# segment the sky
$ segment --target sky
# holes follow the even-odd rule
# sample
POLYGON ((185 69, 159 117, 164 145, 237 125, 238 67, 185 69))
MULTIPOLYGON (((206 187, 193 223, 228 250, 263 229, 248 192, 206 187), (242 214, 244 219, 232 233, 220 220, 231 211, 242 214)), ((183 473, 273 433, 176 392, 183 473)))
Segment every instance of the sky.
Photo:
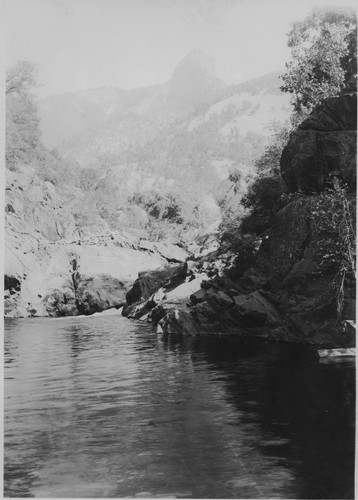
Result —
POLYGON ((355 5, 343 0, 98 0, 4 0, 5 28, 5 52, 6 66, 11 68, 19 59, 36 63, 38 80, 42 84, 36 91, 39 97, 60 94, 71 91, 108 86, 129 89, 161 83, 169 80, 177 64, 193 49, 201 50, 214 57, 217 76, 227 83, 242 82, 283 68, 288 59, 287 36, 291 23, 304 18, 315 6, 332 5, 355 5))

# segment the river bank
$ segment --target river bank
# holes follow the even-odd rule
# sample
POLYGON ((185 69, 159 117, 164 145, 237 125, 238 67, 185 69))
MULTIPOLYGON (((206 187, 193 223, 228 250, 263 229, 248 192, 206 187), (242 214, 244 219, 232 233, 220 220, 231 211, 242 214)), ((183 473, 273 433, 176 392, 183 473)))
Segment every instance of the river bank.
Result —
POLYGON ((355 259, 353 239, 356 174, 356 94, 352 93, 325 100, 293 133, 281 156, 281 174, 287 188, 285 205, 271 217, 269 230, 259 237, 248 234, 231 234, 238 246, 221 243, 217 249, 194 256, 179 243, 146 241, 137 234, 129 234, 121 231, 100 236, 99 227, 80 231, 72 214, 67 211, 60 196, 49 182, 40 182, 31 169, 10 173, 7 178, 5 281, 5 316, 10 317, 39 316, 67 316, 93 313, 124 306, 123 314, 128 317, 152 322, 159 333, 170 334, 198 335, 216 333, 303 343, 329 348, 355 346, 355 332, 347 322, 355 319, 355 259))
MULTIPOLYGON (((294 342, 329 348, 355 346, 355 330, 342 322, 338 324, 335 319, 335 311, 332 307, 332 294, 330 288, 324 294, 303 297, 302 293, 287 290, 284 285, 274 287, 268 276, 252 268, 246 271, 243 276, 235 279, 235 257, 231 255, 214 253, 196 261, 187 261, 185 264, 160 271, 149 272, 141 275, 127 294, 127 305, 123 310, 123 316, 152 323, 158 333, 169 334, 200 335, 210 334, 231 335, 243 338, 256 338, 288 342, 294 342), (323 309, 327 312, 324 316, 318 314, 323 309)), ((325 283, 318 279, 315 283, 310 283, 308 290, 312 293, 312 287, 322 290, 325 283)))
MULTIPOLYGON (((103 220, 93 220, 89 226, 79 227, 73 214, 68 208, 66 201, 69 194, 60 193, 52 183, 40 179, 33 168, 25 166, 15 171, 6 171, 6 196, 5 225, 6 231, 5 250, 4 317, 59 316, 81 314, 89 314, 125 304, 125 294, 141 271, 157 269, 169 262, 184 262, 189 254, 185 249, 169 242, 165 244, 147 241, 136 232, 112 231, 105 224, 103 220)), ((76 195, 76 188, 73 188, 72 196, 76 195)))
POLYGON ((172 275, 164 271, 160 283, 149 274, 140 276, 127 297, 128 306, 123 311, 127 316, 154 322, 159 333, 199 335, 205 333, 220 333, 282 341, 299 342, 330 348, 355 346, 355 330, 346 320, 355 320, 355 237, 356 135, 357 95, 352 93, 327 99, 310 114, 291 135, 281 157, 281 175, 286 187, 284 206, 271 216, 269 230, 259 238, 242 235, 237 248, 227 253, 223 247, 201 260, 187 262, 172 275))

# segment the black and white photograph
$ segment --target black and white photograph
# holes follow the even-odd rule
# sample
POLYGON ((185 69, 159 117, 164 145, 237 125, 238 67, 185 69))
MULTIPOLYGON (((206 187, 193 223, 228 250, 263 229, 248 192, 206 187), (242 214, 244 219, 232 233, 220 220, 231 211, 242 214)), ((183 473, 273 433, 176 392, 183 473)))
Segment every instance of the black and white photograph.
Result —
POLYGON ((348 0, 3 0, 3 140, 4 146, 3 215, 3 498, 257 499, 355 499, 356 438, 356 278, 357 4, 348 0))

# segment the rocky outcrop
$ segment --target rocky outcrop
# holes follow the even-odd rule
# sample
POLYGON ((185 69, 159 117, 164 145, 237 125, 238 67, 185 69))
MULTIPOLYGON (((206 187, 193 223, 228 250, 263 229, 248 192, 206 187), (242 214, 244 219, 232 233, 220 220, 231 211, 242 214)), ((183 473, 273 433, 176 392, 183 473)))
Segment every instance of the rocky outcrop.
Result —
POLYGON ((333 99, 329 99, 308 118, 291 137, 290 141, 282 156, 282 173, 291 191, 299 191, 311 194, 315 191, 316 195, 296 197, 274 216, 270 230, 262 241, 253 266, 241 275, 235 271, 235 262, 230 255, 220 255, 220 250, 196 262, 190 262, 178 269, 171 279, 144 301, 136 304, 131 317, 154 322, 159 333, 195 335, 208 334, 228 334, 246 337, 255 337, 281 341, 299 342, 322 347, 351 347, 355 345, 355 332, 353 328, 346 328, 346 321, 355 317, 355 284, 347 282, 342 290, 337 282, 337 269, 328 267, 325 272, 321 272, 322 258, 331 257, 320 253, 324 239, 332 236, 326 209, 318 209, 319 191, 323 190, 328 180, 334 176, 348 183, 348 198, 353 202, 355 179, 355 152, 356 148, 355 115, 356 97, 351 95, 333 99), (190 296, 188 290, 191 283, 194 290, 190 296), (337 312, 339 294, 341 311, 337 312))
POLYGON ((257 284, 263 284, 262 280, 253 271, 251 276, 246 276, 241 283, 233 281, 227 277, 225 271, 232 265, 233 259, 228 254, 222 255, 217 253, 196 262, 190 261, 179 267, 170 279, 160 286, 150 297, 124 309, 123 314, 132 318, 152 322, 156 325, 158 333, 179 333, 188 335, 215 334, 231 334, 241 336, 252 336, 264 338, 270 338, 277 333, 277 329, 283 326, 279 313, 264 290, 256 291, 257 284), (275 330, 273 335, 270 330, 275 330))
MULTIPOLYGON (((261 243, 254 265, 243 274, 235 273, 235 255, 218 250, 196 260, 188 260, 186 252, 178 246, 161 245, 117 235, 79 237, 70 214, 67 219, 66 211, 61 212, 63 221, 56 218, 40 230, 40 216, 35 206, 52 186, 32 192, 30 175, 27 185, 32 198, 22 205, 21 185, 10 178, 10 193, 6 207, 7 237, 5 263, 5 312, 7 316, 88 314, 106 309, 119 307, 127 301, 122 313, 129 317, 153 322, 159 332, 196 335, 212 333, 300 342, 327 347, 351 347, 355 341, 352 331, 344 328, 344 320, 354 318, 355 292, 354 283, 340 291, 341 315, 337 316, 337 272, 318 273, 322 257, 317 250, 327 235, 319 225, 320 217, 315 209, 318 195, 299 197, 303 193, 321 192, 331 177, 337 177, 348 183, 350 193, 354 193, 356 136, 351 108, 357 104, 354 95, 326 100, 293 134, 282 156, 282 174, 290 191, 299 192, 295 198, 274 216, 269 231, 261 243)), ((41 216, 50 213, 48 206, 41 216)))
POLYGON ((51 182, 41 181, 30 166, 14 172, 6 171, 5 258, 4 304, 6 317, 51 316, 90 314, 111 308, 117 308, 125 304, 125 294, 140 272, 157 269, 169 262, 184 262, 188 255, 184 249, 174 244, 155 244, 141 240, 138 236, 119 231, 111 233, 108 228, 98 226, 92 234, 90 228, 78 230, 74 217, 67 207, 66 197, 62 197, 51 182), (72 268, 76 260, 76 269, 72 268), (74 281, 74 270, 77 274, 74 281))
POLYGON ((224 86, 222 82, 216 77, 215 72, 214 61, 212 57, 198 50, 193 50, 181 61, 175 69, 172 78, 169 83, 168 90, 167 101, 173 108, 181 111, 194 108, 205 102, 212 100, 224 86))
POLYGON ((7 308, 7 316, 24 316, 35 315, 39 316, 56 315, 87 314, 114 307, 118 307, 125 303, 125 295, 129 287, 134 281, 140 270, 153 270, 164 265, 166 261, 157 254, 151 254, 131 248, 116 246, 109 237, 106 245, 96 245, 69 243, 65 244, 42 242, 36 251, 24 255, 21 250, 7 247, 5 257, 7 282, 11 276, 19 282, 20 289, 16 296, 15 307, 7 308), (74 272, 72 263, 76 259, 78 275, 74 283, 73 276, 74 272), (69 304, 76 304, 76 309, 69 304), (26 309, 28 314, 23 314, 26 309), (86 305, 87 300, 90 305, 86 305))
MULTIPOLYGON (((287 263, 280 273, 281 279, 275 272, 272 276, 261 267, 261 271, 250 269, 239 279, 231 279, 226 275, 231 264, 219 271, 216 277, 209 279, 201 263, 185 276, 182 273, 182 282, 179 284, 171 279, 146 299, 124 308, 123 313, 128 317, 154 323, 158 333, 191 335, 218 334, 282 341, 296 342, 327 347, 346 347, 354 345, 354 332, 344 329, 344 322, 337 323, 335 292, 331 285, 332 276, 315 276, 313 272, 314 260, 309 257, 310 251, 307 246, 306 258, 291 259, 291 267, 287 263)), ((354 313, 354 294, 347 289, 345 313, 347 318, 352 318, 354 313)), ((265 259, 260 255, 261 263, 265 259)))
POLYGON ((169 281, 176 272, 179 266, 172 266, 168 265, 152 272, 145 271, 140 273, 126 297, 127 303, 129 306, 146 300, 155 292, 169 281))
POLYGON ((168 269, 160 274, 156 271, 139 277, 132 289, 127 293, 127 302, 131 302, 134 297, 138 297, 138 301, 127 306, 123 310, 124 315, 135 319, 139 319, 156 323, 158 332, 173 333, 180 333, 192 335, 211 333, 227 333, 245 335, 252 333, 256 329, 254 334, 268 337, 268 331, 267 327, 280 325, 280 318, 275 308, 262 293, 255 291, 249 295, 244 293, 254 290, 257 284, 263 282, 254 274, 250 277, 246 277, 240 285, 225 276, 225 270, 231 266, 234 259, 234 255, 215 253, 195 261, 189 261, 173 270, 171 278, 168 269), (146 283, 150 281, 152 294, 147 293, 140 296, 137 292, 139 284, 146 283), (160 275, 163 279, 157 279, 160 275))
POLYGON ((185 262, 189 255, 187 250, 181 246, 177 244, 173 244, 169 242, 161 243, 163 242, 154 242, 146 240, 141 239, 139 242, 138 247, 139 250, 147 251, 156 254, 158 254, 169 262, 176 263, 180 263, 185 262))
POLYGON ((283 151, 281 161, 281 170, 282 176, 290 192, 300 191, 305 193, 320 192, 327 186, 327 181, 330 177, 335 176, 354 188, 356 181, 356 140, 357 118, 357 94, 347 94, 342 96, 327 99, 308 116, 291 136, 288 144, 283 151))
POLYGON ((77 273, 77 275, 72 277, 72 284, 70 280, 59 289, 52 290, 44 299, 45 308, 49 316, 65 316, 88 315, 114 308, 118 309, 126 303, 126 293, 128 285, 108 275, 100 275, 92 277, 86 277, 77 273))
MULTIPOLYGON (((184 263, 180 265, 167 265, 160 269, 141 273, 127 294, 127 305, 123 311, 123 315, 138 319, 142 317, 156 306, 160 306, 154 313, 157 317, 165 310, 170 310, 176 305, 185 305, 195 293, 200 290, 202 282, 210 277, 214 277, 219 276, 223 269, 232 262, 234 257, 227 254, 219 255, 217 251, 211 254, 195 260, 188 260, 184 263)), ((199 299, 192 299, 199 301, 199 299)))
MULTIPOLYGON (((42 240, 51 241, 58 241, 63 238, 75 238, 78 234, 74 217, 68 208, 64 198, 59 194, 54 185, 50 182, 40 180, 33 167, 27 166, 15 171, 6 170, 6 198, 5 225, 7 232, 7 240, 16 248, 23 246, 23 250, 26 254, 37 247, 37 242, 42 240)), ((72 194, 76 197, 76 191, 72 194)))

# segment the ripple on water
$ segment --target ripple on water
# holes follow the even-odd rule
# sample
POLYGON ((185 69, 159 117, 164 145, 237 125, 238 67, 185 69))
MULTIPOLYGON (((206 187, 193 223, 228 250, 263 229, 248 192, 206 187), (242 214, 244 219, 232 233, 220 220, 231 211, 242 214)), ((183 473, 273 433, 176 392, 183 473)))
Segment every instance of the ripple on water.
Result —
POLYGON ((7 496, 72 497, 207 498, 347 498, 353 497, 354 431, 354 364, 334 365, 320 364, 305 350, 301 356, 290 356, 291 350, 300 347, 244 342, 231 338, 208 337, 196 338, 158 337, 147 324, 130 322, 118 315, 82 318, 14 320, 6 323, 4 352, 5 356, 4 426, 5 446, 5 492, 7 496), (328 448, 326 435, 332 436, 328 448))

